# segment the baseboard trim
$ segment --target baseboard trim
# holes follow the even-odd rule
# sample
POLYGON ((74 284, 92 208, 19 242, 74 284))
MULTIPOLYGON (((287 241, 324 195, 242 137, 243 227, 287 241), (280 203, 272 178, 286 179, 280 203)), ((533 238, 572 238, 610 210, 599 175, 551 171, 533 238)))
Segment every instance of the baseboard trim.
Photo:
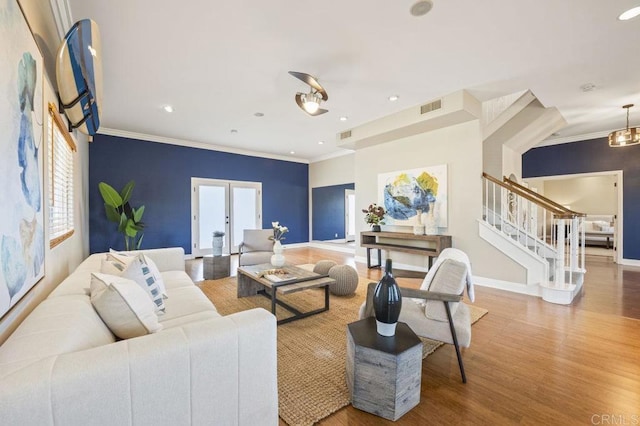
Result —
POLYGON ((322 249, 340 252, 346 253, 355 254, 355 247, 348 247, 335 245, 335 244, 319 242, 311 242, 307 245, 312 248, 322 249))
POLYGON ((474 285, 512 292, 522 294, 539 297, 541 296, 540 286, 537 284, 529 285, 513 282, 505 281, 489 278, 477 276, 473 275, 473 279, 474 285))
POLYGON ((620 263, 621 265, 630 266, 636 266, 640 267, 640 260, 634 259, 629 259, 623 258, 621 262, 620 263))
POLYGON ((287 244, 283 244, 283 248, 298 248, 309 247, 311 243, 307 242, 302 242, 304 243, 297 243, 287 244))
MULTIPOLYGON (((294 248, 309 247, 309 243, 307 242, 303 242, 305 243, 295 243, 283 245, 284 250, 285 249, 290 248, 294 248)), ((185 254, 185 260, 192 260, 203 256, 196 256, 192 254, 185 254)), ((235 255, 237 256, 238 253, 233 253, 232 256, 235 255)), ((229 253, 224 253, 224 255, 229 255, 229 253)))

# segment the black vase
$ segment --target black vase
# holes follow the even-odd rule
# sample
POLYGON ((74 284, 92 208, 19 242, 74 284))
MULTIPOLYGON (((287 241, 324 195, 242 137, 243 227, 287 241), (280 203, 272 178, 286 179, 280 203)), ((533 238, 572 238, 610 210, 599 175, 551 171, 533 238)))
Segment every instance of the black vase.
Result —
POLYGON ((379 282, 374 290, 373 303, 378 334, 385 336, 394 336, 397 322, 401 312, 402 300, 400 289, 392 274, 392 260, 387 258, 385 268, 385 274, 379 282))
POLYGON ((372 231, 375 232, 380 232, 381 230, 381 229, 380 225, 373 225, 372 227, 372 231))

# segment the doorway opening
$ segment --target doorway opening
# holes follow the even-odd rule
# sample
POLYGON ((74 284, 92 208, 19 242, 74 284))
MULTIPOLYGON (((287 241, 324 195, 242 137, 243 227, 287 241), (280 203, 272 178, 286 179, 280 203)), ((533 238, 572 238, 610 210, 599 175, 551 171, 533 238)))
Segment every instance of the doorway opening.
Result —
POLYGON ((348 242, 355 241, 356 227, 355 222, 356 218, 355 197, 355 190, 350 189, 346 189, 345 192, 345 241, 348 242))
POLYGON ((608 257, 617 263, 621 263, 623 258, 623 217, 623 175, 622 170, 601 172, 528 178, 524 180, 532 187, 536 187, 540 193, 574 211, 586 214, 585 227, 587 234, 585 249, 586 255, 608 257), (589 232, 594 223, 601 223, 607 225, 606 229, 612 229, 610 237, 603 237, 601 232, 589 232))

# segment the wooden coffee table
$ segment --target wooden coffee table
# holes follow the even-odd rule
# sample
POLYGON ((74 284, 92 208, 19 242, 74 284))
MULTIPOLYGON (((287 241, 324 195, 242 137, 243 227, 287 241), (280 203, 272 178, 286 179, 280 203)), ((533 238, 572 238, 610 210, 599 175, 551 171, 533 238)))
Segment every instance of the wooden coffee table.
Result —
POLYGON ((274 282, 258 275, 262 272, 271 269, 275 269, 272 264, 263 264, 237 267, 237 298, 260 294, 271 299, 271 312, 276 315, 276 304, 281 306, 293 314, 294 316, 277 321, 278 325, 297 320, 329 310, 329 286, 336 282, 326 275, 322 275, 291 265, 286 265, 277 269, 282 269, 293 278, 280 282, 274 282), (325 297, 325 307, 306 312, 302 312, 289 304, 277 298, 278 294, 288 294, 305 290, 324 287, 325 297))

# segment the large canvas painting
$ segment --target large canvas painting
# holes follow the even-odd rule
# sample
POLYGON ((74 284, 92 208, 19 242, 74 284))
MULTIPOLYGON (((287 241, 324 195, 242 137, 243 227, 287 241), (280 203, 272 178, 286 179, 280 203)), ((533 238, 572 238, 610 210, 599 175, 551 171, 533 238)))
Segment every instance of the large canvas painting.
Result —
POLYGON ((44 233, 42 157, 43 151, 43 94, 42 75, 43 59, 16 0, 0 0, 0 45, 2 53, 0 57, 0 318, 44 276, 44 233))
POLYGON ((381 199, 378 204, 383 205, 387 213, 385 223, 390 225, 411 226, 420 223, 426 225, 427 229, 448 227, 447 216, 447 165, 439 165, 407 170, 378 174, 378 186, 381 199))

